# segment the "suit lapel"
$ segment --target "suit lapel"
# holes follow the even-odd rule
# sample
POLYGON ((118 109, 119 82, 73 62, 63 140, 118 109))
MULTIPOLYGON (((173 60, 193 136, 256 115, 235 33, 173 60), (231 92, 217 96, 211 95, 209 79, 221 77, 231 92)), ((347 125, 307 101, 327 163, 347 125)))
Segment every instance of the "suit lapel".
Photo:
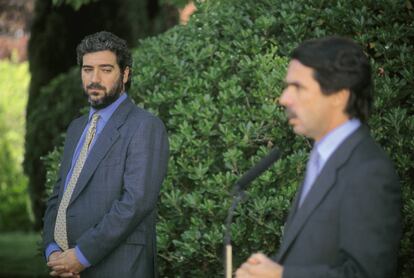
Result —
POLYGON ((285 224, 284 230, 284 234, 286 234, 289 227, 297 211, 299 203, 300 196, 300 192, 302 192, 303 182, 303 180, 301 184, 302 185, 300 185, 294 198, 292 202, 292 206, 290 210, 286 221, 285 224))
MULTIPOLYGON (((79 119, 79 120, 75 125, 71 134, 67 134, 66 146, 65 153, 63 156, 61 166, 61 172, 62 184, 64 184, 69 171, 71 167, 74 152, 82 134, 82 133, 86 126, 88 121, 88 117, 89 116, 85 115, 84 116, 79 119)), ((64 190, 64 186, 61 186, 60 191, 60 196, 62 196, 64 190)))
POLYGON ((69 205, 76 199, 87 184, 90 178, 97 168, 99 164, 113 144, 117 141, 120 135, 118 130, 125 122, 130 110, 135 106, 128 97, 125 101, 123 101, 113 114, 108 122, 97 139, 88 156, 78 180, 70 201, 69 205))
POLYGON ((277 261, 281 261, 289 248, 299 234, 306 222, 334 185, 338 171, 346 162, 348 160, 354 149, 363 138, 369 135, 369 131, 365 126, 361 126, 343 142, 331 156, 326 163, 309 192, 307 197, 300 208, 297 208, 300 191, 298 193, 295 199, 294 206, 289 215, 281 247, 276 257, 275 257, 277 261))

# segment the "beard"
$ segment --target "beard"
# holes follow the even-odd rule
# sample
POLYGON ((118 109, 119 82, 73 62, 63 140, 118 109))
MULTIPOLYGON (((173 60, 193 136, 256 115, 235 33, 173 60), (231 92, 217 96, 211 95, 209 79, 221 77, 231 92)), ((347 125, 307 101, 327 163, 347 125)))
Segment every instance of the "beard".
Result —
POLYGON ((84 88, 85 95, 88 97, 88 101, 93 109, 102 109, 108 106, 117 100, 121 94, 123 90, 124 85, 122 80, 122 76, 120 76, 115 83, 109 90, 105 87, 98 83, 91 83, 84 88), (92 96, 98 96, 102 94, 102 92, 93 92, 94 89, 103 91, 103 95, 98 98, 92 98, 92 96))

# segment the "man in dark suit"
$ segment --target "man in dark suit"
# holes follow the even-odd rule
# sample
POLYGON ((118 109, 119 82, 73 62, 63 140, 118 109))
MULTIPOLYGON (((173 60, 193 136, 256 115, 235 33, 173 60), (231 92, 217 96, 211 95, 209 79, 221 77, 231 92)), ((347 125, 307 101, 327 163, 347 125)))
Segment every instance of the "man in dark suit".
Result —
POLYGON ((48 201, 45 215, 43 236, 46 256, 52 276, 71 277, 157 277, 155 224, 156 220, 156 205, 161 185, 166 174, 168 155, 168 141, 165 128, 161 120, 135 105, 127 95, 126 90, 130 85, 132 58, 125 41, 110 33, 104 31, 85 37, 77 47, 78 63, 80 64, 83 87, 91 107, 89 113, 73 121, 68 128, 58 180, 48 201))
POLYGON ((236 272, 236 277, 331 278, 347 277, 386 278, 395 277, 399 243, 401 233, 400 218, 401 195, 399 182, 392 164, 386 155, 371 137, 366 125, 372 101, 371 69, 367 58, 360 47, 351 40, 335 37, 306 41, 293 51, 285 80, 285 88, 279 101, 285 107, 289 121, 296 133, 312 138, 315 142, 307 165, 305 179, 298 192, 285 225, 283 237, 279 251, 273 260, 260 253, 252 255, 236 272))

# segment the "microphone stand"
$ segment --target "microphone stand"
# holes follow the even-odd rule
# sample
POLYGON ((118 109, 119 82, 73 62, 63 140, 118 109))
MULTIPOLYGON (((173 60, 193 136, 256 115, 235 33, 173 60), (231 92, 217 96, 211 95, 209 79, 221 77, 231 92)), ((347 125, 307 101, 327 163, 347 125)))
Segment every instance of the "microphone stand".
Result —
POLYGON ((240 188, 236 183, 235 189, 233 194, 234 196, 232 204, 228 211, 228 214, 226 220, 226 225, 224 241, 225 245, 225 278, 231 278, 232 276, 233 269, 232 262, 232 256, 231 233, 231 225, 233 216, 235 209, 240 201, 243 199, 244 195, 244 191, 240 189, 240 188))
POLYGON ((229 209, 226 221, 225 240, 225 264, 225 278, 232 278, 232 257, 231 234, 231 225, 234 212, 237 205, 244 197, 244 188, 252 181, 272 165, 279 157, 279 152, 277 148, 273 148, 268 155, 261 159, 259 163, 257 164, 243 175, 234 185, 232 195, 234 196, 232 204, 229 209))

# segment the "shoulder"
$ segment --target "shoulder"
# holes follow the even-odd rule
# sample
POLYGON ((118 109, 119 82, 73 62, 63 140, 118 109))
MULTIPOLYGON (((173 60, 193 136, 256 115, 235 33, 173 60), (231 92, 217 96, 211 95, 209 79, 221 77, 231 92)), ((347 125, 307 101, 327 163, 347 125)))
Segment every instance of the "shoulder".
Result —
POLYGON ((335 157, 337 163, 340 164, 356 160, 360 162, 359 164, 364 161, 378 160, 382 160, 391 162, 388 156, 380 145, 373 138, 369 129, 366 125, 362 125, 339 145, 333 156, 335 157))
POLYGON ((148 126, 148 125, 165 129, 165 128, 164 124, 160 118, 146 110, 135 105, 134 105, 128 117, 128 122, 138 127, 141 126, 148 126))
POLYGON ((148 149, 161 148, 167 150, 167 148, 162 147, 168 145, 168 136, 165 125, 160 118, 149 112, 141 108, 135 106, 129 113, 125 124, 122 129, 125 134, 128 134, 127 138, 130 138, 132 146, 138 149, 142 147, 148 149))
POLYGON ((73 120, 72 121, 69 125, 67 129, 67 131, 68 133, 74 129, 76 129, 83 126, 87 123, 88 118, 88 114, 85 114, 73 120))
POLYGON ((360 141, 355 146, 352 150, 348 160, 345 166, 346 172, 350 183, 358 184, 358 180, 367 184, 368 180, 375 181, 377 186, 382 183, 388 181, 395 185, 398 185, 399 179, 393 162, 384 150, 374 139, 368 131, 362 136, 360 141))
POLYGON ((393 164, 387 153, 384 150, 373 138, 369 132, 362 139, 359 144, 357 144, 353 152, 353 156, 360 162, 374 162, 372 161, 380 162, 387 165, 393 169, 393 164))

